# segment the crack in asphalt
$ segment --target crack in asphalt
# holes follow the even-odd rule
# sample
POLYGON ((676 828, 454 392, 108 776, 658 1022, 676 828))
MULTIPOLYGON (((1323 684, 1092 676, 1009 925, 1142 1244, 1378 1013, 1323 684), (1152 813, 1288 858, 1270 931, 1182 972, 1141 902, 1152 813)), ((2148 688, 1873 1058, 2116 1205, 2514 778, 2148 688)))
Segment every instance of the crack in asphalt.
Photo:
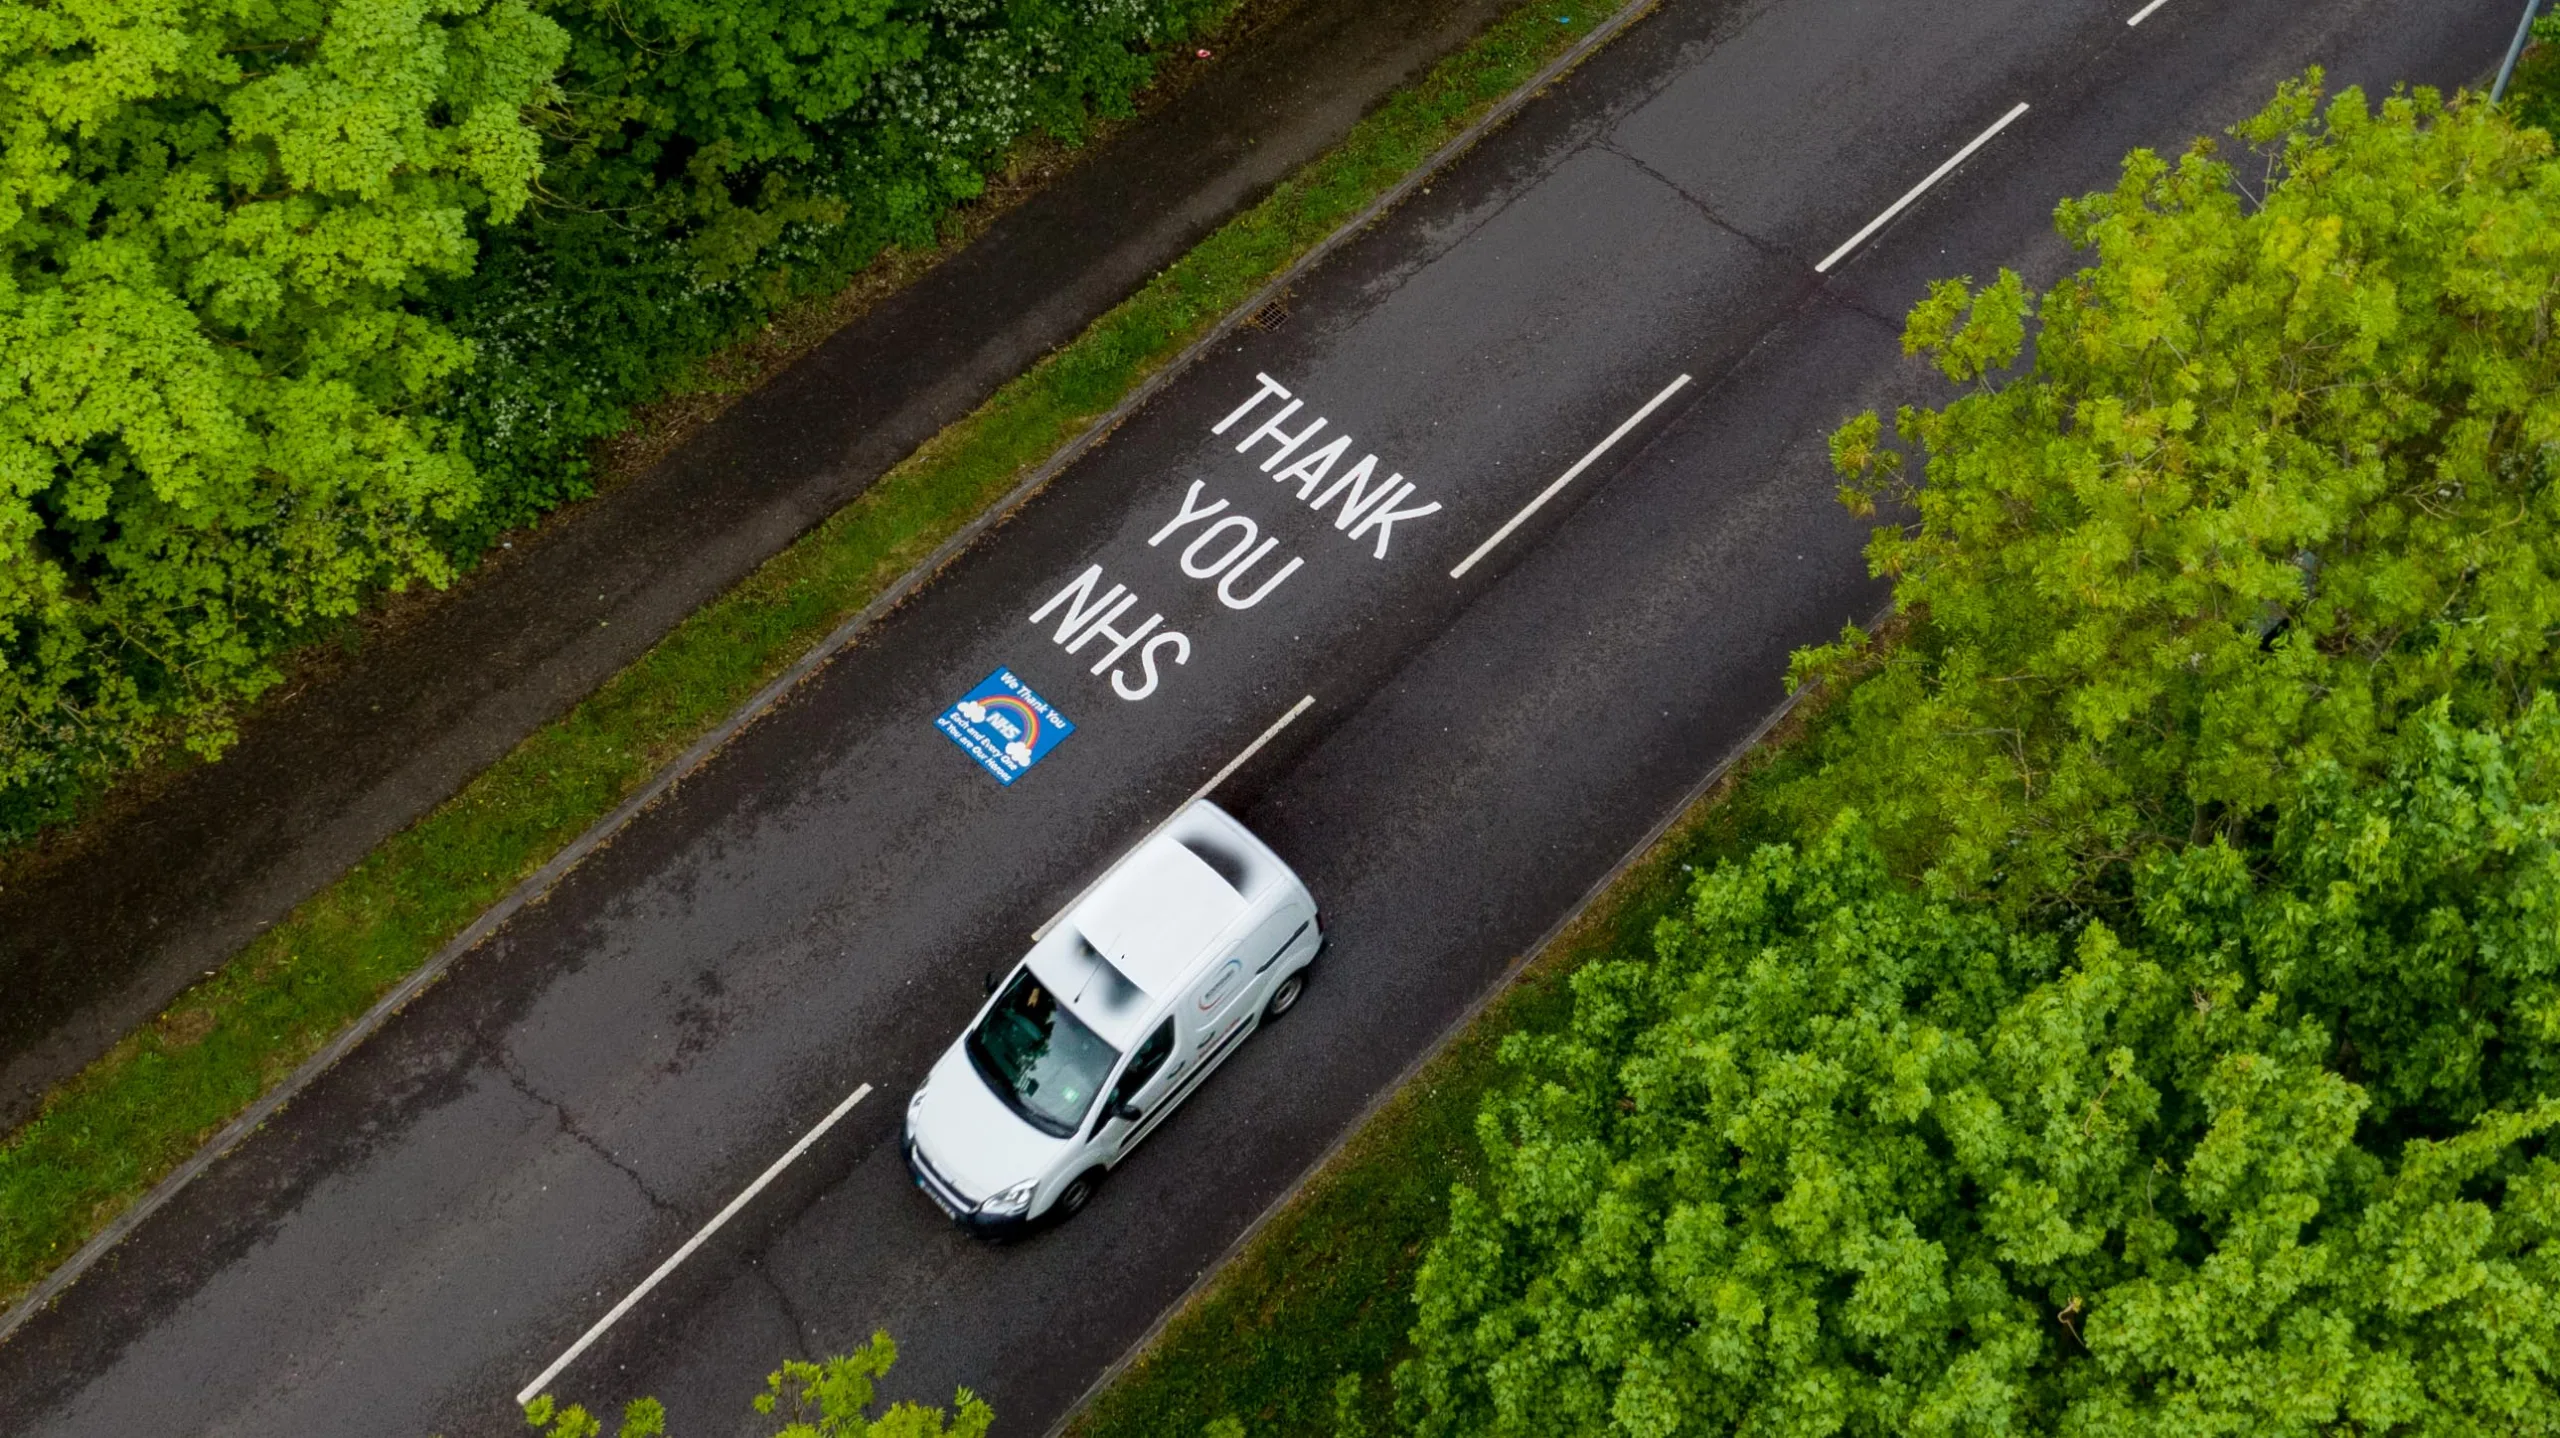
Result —
POLYGON ((1724 218, 1702 199, 1612 139, 1593 141, 1592 147, 1621 159, 1678 196, 1713 226, 1741 241, 1763 255, 1792 265, 1809 267, 1811 262, 1773 241, 1767 240, 1748 231, 1724 218))
POLYGON ((502 1050, 495 1050, 492 1063, 521 1095, 551 1111, 562 1132, 592 1152, 612 1168, 626 1177, 649 1204, 659 1212, 681 1219, 687 1217, 676 1204, 656 1193, 638 1171, 580 1125, 565 1104, 538 1091, 502 1050))
POLYGON ((1847 293, 1827 284, 1817 291, 1821 300, 1845 312, 1868 319, 1884 329, 1897 340, 1904 333, 1906 326, 1904 321, 1880 311, 1847 293))
MULTIPOLYGON (((1732 236, 1763 256, 1794 266, 1810 268, 1811 262, 1780 243, 1762 238, 1724 218, 1699 197, 1633 153, 1619 146, 1614 140, 1593 141, 1593 147, 1619 157, 1647 177, 1667 188, 1717 229, 1732 236)), ((1904 329, 1902 322, 1825 283, 1817 286, 1817 292, 1829 302, 1846 311, 1871 319, 1898 337, 1904 329)))
POLYGON ((781 1285, 761 1259, 750 1258, 745 1265, 772 1295, 777 1306, 791 1326, 802 1361, 815 1362, 818 1345, 814 1342, 810 1324, 786 1289, 781 1285))

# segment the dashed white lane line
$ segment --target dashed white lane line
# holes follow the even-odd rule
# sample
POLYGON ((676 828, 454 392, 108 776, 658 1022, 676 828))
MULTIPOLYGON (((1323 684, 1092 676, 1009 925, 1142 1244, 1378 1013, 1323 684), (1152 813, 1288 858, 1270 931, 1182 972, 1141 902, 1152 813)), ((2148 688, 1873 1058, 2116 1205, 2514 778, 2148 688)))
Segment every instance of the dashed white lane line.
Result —
POLYGON ((1080 903, 1114 873, 1121 863, 1196 802, 1205 797, 1315 703, 1313 695, 1303 697, 1178 805, 1143 838, 1123 852, 1122 856, 1056 912, 1033 933, 1034 943, 1043 939, 1080 903))
POLYGON ((2167 3, 2169 0, 2152 0, 2126 21, 2128 27, 2137 26, 2167 3))
POLYGON ((1691 376, 1683 372, 1578 460, 1480 545, 1450 572, 1451 579, 1460 578, 1609 449, 1668 399, 1691 382, 1691 376))
POLYGON ((873 1091, 868 1083, 858 1087, 643 1281, 515 1396, 519 1408, 537 1396, 570 1364, 625 1315, 808 1148, 873 1091))
POLYGON ((2015 120, 2028 111, 2029 105, 2022 101, 1971 141, 1815 266, 1816 273, 1826 272, 2015 120))

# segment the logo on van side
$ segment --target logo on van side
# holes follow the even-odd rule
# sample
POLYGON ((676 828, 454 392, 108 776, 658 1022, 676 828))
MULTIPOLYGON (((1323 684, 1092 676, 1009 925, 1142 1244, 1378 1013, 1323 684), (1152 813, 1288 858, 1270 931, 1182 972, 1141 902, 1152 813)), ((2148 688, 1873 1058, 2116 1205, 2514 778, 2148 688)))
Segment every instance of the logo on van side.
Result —
POLYGON ((1204 1012, 1214 1009, 1230 995, 1242 973, 1241 959, 1231 959, 1202 993, 1198 1001, 1198 1008, 1204 1012))

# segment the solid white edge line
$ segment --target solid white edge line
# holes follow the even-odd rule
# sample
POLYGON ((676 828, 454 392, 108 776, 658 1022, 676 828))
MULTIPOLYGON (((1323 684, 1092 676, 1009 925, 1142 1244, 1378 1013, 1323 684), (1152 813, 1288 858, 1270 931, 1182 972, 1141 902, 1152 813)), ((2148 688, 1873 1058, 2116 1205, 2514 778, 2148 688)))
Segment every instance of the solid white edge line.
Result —
POLYGON ((1209 794, 1315 702, 1314 696, 1307 694, 1274 722, 1139 840, 1131 845, 1104 871, 1033 932, 1034 943, 1041 941, 1079 904, 1112 875, 1126 860, 1194 804, 1209 794))
POLYGON ((867 1082, 859 1086, 671 1256, 516 1395, 515 1402, 519 1408, 532 1401, 545 1387, 787 1167, 874 1090, 867 1082))
POLYGON ((1899 213, 2030 108, 2027 102, 2020 101, 2000 119, 1976 137, 1815 266, 1816 273, 1825 273, 1899 213))
POLYGON ((2167 3, 2169 0, 2150 0, 2150 2, 2126 21, 2128 27, 2137 26, 2167 3))
POLYGON ((1450 572, 1450 579, 1460 578, 1590 465, 1670 397, 1691 382, 1691 375, 1682 373, 1588 452, 1489 537, 1450 572))

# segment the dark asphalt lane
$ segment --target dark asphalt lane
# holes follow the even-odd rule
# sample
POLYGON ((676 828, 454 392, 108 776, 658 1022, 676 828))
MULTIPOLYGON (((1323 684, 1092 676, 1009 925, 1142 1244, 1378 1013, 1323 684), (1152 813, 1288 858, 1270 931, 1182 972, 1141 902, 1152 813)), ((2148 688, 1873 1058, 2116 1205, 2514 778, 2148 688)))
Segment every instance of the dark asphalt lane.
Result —
POLYGON ((1931 276, 2066 262, 2046 223, 2055 196, 2108 184, 2124 149, 2221 129, 2312 60, 2344 79, 2468 80, 2504 38, 2498 17, 2416 0, 2359 0, 2315 10, 2259 0, 2178 0, 2134 31, 2128 3, 1671 3, 1301 286, 1289 324, 1213 356, 360 1050, 0 1352, 0 1431, 111 1434, 167 1427, 226 1434, 509 1432, 508 1397, 857 1083, 879 1089, 554 1387, 590 1402, 658 1392, 685 1431, 723 1431, 782 1353, 838 1350, 885 1325, 905 1352, 893 1390, 939 1399, 971 1383, 1016 1433, 1044 1428, 1471 1002, 1776 701, 1785 654, 1879 604, 1822 460, 1826 431, 1851 409, 1928 391, 1894 346, 1899 314, 1931 276), (1118 849, 1304 692, 1318 704, 1221 792, 1310 882, 1335 941, 1302 1007, 1240 1053, 1068 1228, 1007 1248, 963 1240, 907 1187, 893 1140, 906 1091, 1033 927, 1118 849), (1327 429, 1442 508, 1354 542, 1233 448, 1272 408, 1210 434, 1270 373, 1327 429), (1190 648, 1144 700, 1126 701, 1026 616, 1091 564, 1190 648), (999 663, 1017 670, 1080 726, 1038 769, 1001 790, 931 729, 931 717, 999 663), (1451 565, 1678 372, 1699 381, 1459 583, 1451 565), (2019 98, 2036 109, 1823 283, 1809 266, 2019 98), (1232 593, 1305 561, 1244 610, 1179 566, 1199 530, 1236 514, 1277 542, 1232 593), (1228 508, 1150 546, 1193 487, 1228 508))
POLYGON ((1171 74, 1160 108, 1084 153, 965 248, 864 313, 641 474, 487 555, 468 581, 367 624, 360 650, 297 666, 288 688, 255 706, 225 759, 126 789, 115 808, 0 870, 0 1125, 16 1123, 40 1098, 313 893, 435 806, 928 439, 1098 317, 1295 169, 1340 141, 1362 114, 1505 13, 1504 0, 1255 0, 1218 32, 1216 60, 1171 74))

